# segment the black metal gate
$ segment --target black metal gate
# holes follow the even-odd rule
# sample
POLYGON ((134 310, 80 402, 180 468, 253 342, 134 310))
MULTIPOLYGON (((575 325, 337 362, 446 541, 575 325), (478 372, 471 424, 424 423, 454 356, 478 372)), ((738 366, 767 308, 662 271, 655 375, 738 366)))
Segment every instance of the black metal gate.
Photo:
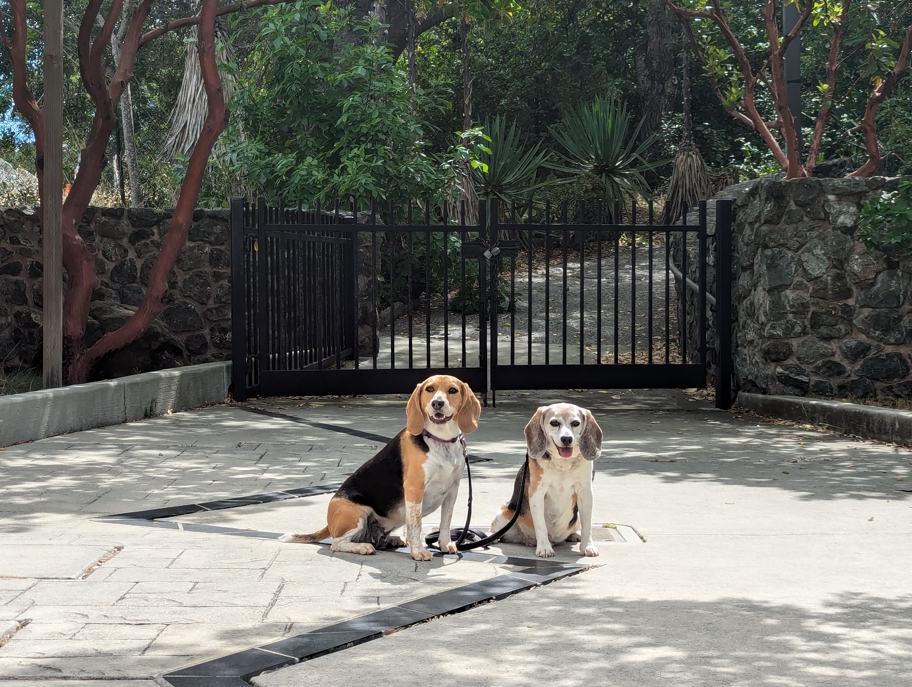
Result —
POLYGON ((703 388, 712 376, 719 408, 731 405, 731 347, 730 334, 731 252, 731 201, 716 201, 715 232, 708 231, 706 203, 691 218, 669 226, 654 223, 651 209, 574 205, 479 203, 476 222, 466 222, 464 206, 455 218, 428 203, 402 210, 332 206, 332 210, 269 208, 261 198, 254 211, 240 199, 231 200, 234 397, 240 401, 250 395, 406 393, 431 373, 454 373, 493 401, 495 390, 581 388, 703 388), (714 280, 715 296, 707 287, 714 280))

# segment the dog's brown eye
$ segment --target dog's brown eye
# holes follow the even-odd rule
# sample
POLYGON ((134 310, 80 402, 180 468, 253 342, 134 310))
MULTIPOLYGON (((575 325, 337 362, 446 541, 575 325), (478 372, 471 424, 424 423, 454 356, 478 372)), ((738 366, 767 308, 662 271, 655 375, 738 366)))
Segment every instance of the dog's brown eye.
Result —
POLYGON ((581 424, 580 421, 576 420, 575 420, 570 423, 572 427, 577 427, 581 424))
POLYGON ((433 393, 434 392, 434 388, 433 386, 429 386, 424 390, 429 393, 433 393))
POLYGON ((561 424, 555 419, 554 419, 550 421, 550 425, 554 427, 557 427, 561 424))
POLYGON ((458 391, 455 387, 451 387, 449 390, 449 393, 452 394, 457 394, 458 392, 458 391))

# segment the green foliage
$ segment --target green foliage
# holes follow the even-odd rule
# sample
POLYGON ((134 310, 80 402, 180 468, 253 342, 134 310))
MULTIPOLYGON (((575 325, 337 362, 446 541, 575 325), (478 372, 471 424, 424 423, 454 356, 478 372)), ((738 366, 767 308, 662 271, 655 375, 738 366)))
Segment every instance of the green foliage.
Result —
POLYGON ((554 180, 540 179, 540 172, 550 157, 550 152, 543 148, 543 142, 539 141, 528 147, 523 144, 521 133, 514 121, 508 129, 506 125, 506 118, 498 115, 491 121, 485 120, 484 128, 490 135, 491 146, 480 151, 481 164, 474 167, 475 186, 479 197, 487 198, 498 197, 508 202, 513 200, 520 202, 529 198, 534 191, 554 183, 554 180))
POLYGON ((899 183, 897 190, 884 193, 869 199, 861 209, 858 222, 860 239, 870 249, 875 248, 912 254, 912 178, 904 178, 899 183))
POLYGON ((373 21, 353 22, 349 12, 312 0, 300 0, 293 4, 271 8, 262 14, 259 37, 253 51, 251 65, 262 65, 261 71, 239 74, 239 85, 232 103, 235 118, 227 141, 231 167, 276 200, 352 198, 363 205, 370 198, 398 201, 438 194, 444 183, 439 166, 426 154, 420 120, 410 112, 411 93, 405 72, 393 62, 389 49, 377 39, 381 27, 373 21), (359 41, 341 39, 355 31, 361 36, 359 41))
POLYGON ((646 153, 657 139, 655 134, 639 141, 642 119, 632 127, 626 104, 618 99, 597 98, 591 103, 570 111, 565 116, 560 125, 550 128, 552 134, 563 149, 557 153, 562 162, 548 165, 557 171, 575 175, 586 174, 597 177, 602 183, 605 199, 628 199, 639 195, 649 197, 649 187, 644 173, 665 163, 665 161, 646 161, 646 153))

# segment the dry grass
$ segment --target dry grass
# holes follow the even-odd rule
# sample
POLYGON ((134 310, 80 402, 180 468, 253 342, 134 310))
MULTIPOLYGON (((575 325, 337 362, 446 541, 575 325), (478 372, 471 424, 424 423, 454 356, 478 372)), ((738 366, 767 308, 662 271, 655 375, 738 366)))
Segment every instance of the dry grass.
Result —
POLYGON ((36 370, 25 368, 20 368, 10 372, 0 372, 0 396, 18 394, 43 389, 43 384, 41 374, 36 370))

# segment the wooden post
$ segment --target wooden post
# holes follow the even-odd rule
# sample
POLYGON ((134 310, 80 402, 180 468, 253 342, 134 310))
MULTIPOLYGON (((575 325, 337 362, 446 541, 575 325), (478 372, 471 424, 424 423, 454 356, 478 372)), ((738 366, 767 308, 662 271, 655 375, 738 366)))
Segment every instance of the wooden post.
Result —
POLYGON ((62 190, 63 66, 63 0, 45 0, 43 9, 45 21, 44 75, 45 161, 44 177, 43 220, 42 230, 43 240, 43 379, 44 389, 62 386, 63 281, 62 276, 62 190))

